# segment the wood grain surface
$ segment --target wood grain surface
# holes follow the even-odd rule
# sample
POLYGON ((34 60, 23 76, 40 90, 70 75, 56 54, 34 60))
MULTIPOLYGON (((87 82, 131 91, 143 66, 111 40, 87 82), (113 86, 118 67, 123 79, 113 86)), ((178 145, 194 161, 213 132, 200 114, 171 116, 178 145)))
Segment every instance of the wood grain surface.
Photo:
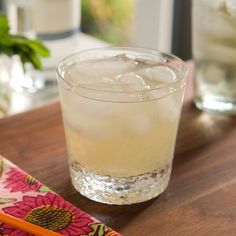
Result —
MULTIPOLYGON (((188 86, 177 140, 174 165, 170 183, 166 191, 157 198, 144 203, 127 206, 111 206, 90 201, 76 192, 71 184, 69 175, 63 127, 59 103, 55 103, 32 111, 0 120, 0 153, 7 158, 37 178, 73 204, 97 218, 124 235, 135 236, 193 236, 232 236, 236 235, 236 118, 220 115, 207 114, 196 109, 192 104, 192 86, 190 82, 188 86)), ((190 70, 192 78, 192 64, 189 64, 190 70)))

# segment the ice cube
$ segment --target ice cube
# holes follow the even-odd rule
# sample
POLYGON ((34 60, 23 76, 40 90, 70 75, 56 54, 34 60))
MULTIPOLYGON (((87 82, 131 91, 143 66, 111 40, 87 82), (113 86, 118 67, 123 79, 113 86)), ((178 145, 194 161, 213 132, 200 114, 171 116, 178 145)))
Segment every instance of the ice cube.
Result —
POLYGON ((108 59, 100 59, 90 60, 82 62, 77 66, 79 71, 85 74, 97 77, 107 77, 123 73, 126 73, 132 71, 136 66, 136 64, 134 60, 128 60, 124 57, 125 58, 119 57, 112 57, 108 59))
POLYGON ((100 59, 84 61, 79 63, 68 66, 65 72, 65 79, 71 82, 81 86, 85 85, 87 87, 99 88, 103 89, 107 89, 107 84, 112 84, 117 81, 113 79, 118 75, 127 73, 132 72, 135 68, 137 64, 134 60, 123 57, 112 57, 108 59, 100 59))
POLYGON ((84 72, 82 71, 81 70, 79 65, 78 64, 74 64, 70 66, 66 69, 64 76, 65 80, 66 80, 73 83, 77 85, 87 85, 99 82, 101 82, 101 80, 100 78, 84 72))
MULTIPOLYGON (((99 99, 95 100, 96 99, 89 99, 85 97, 78 96, 63 89, 59 92, 63 98, 63 106, 68 110, 67 113, 75 114, 75 117, 80 117, 82 113, 85 116, 90 117, 93 119, 98 119, 109 118, 113 119, 119 116, 121 116, 122 117, 134 112, 139 109, 139 105, 138 103, 132 104, 134 103, 120 103, 119 100, 119 93, 117 96, 115 93, 111 95, 113 99, 118 101, 117 103, 113 102, 99 101, 99 99)), ((125 96, 125 94, 121 94, 120 96, 125 96)))
POLYGON ((75 84, 81 93, 82 92, 84 97, 90 98, 96 100, 104 101, 131 102, 129 101, 135 102, 142 101, 149 98, 150 93, 149 90, 153 88, 163 87, 164 86, 175 81, 177 76, 175 72, 168 67, 161 64, 156 61, 138 60, 121 55, 121 56, 102 59, 91 60, 72 65, 68 67, 65 73, 65 79, 75 84), (80 87, 82 87, 90 88, 87 90, 80 87), (134 92, 136 93, 129 93, 134 92))
POLYGON ((114 84, 119 84, 122 91, 141 91, 150 89, 150 85, 139 75, 134 72, 129 72, 131 73, 121 74, 117 76, 116 77, 116 83, 114 84))
POLYGON ((143 77, 145 82, 150 84, 151 86, 151 88, 155 88, 163 86, 167 84, 172 83, 177 79, 176 77, 176 73, 172 70, 166 66, 164 66, 158 65, 160 66, 155 66, 138 70, 139 71, 136 71, 137 74, 143 77))

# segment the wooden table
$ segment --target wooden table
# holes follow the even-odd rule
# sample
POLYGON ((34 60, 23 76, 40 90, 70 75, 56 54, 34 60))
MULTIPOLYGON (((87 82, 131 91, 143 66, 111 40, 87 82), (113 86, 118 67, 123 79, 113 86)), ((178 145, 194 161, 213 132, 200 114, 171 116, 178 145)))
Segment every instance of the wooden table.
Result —
POLYGON ((178 134, 173 170, 171 179, 168 189, 158 198, 144 203, 127 206, 112 206, 96 203, 81 196, 72 187, 69 176, 64 135, 59 103, 55 103, 32 111, 0 120, 0 153, 46 184, 69 201, 123 234, 131 236, 172 236, 176 235, 185 236, 191 235, 226 236, 236 235, 236 118, 212 115, 197 110, 192 104, 191 82, 188 87, 178 134))

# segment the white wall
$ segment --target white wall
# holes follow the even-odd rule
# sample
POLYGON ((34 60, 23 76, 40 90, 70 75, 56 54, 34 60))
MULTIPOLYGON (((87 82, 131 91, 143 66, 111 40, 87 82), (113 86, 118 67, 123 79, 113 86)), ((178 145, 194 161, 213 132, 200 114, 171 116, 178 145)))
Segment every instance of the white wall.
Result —
POLYGON ((134 29, 133 34, 133 45, 136 46, 152 48, 161 50, 171 52, 172 38, 173 10, 174 0, 136 0, 135 3, 134 29))

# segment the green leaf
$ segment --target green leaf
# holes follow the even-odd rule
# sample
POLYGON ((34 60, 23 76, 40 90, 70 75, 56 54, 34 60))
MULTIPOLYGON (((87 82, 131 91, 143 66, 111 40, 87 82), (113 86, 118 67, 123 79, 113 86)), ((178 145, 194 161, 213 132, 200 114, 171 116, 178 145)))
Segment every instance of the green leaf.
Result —
POLYGON ((43 43, 37 40, 30 40, 28 44, 31 48, 32 49, 38 54, 42 57, 48 57, 50 56, 50 52, 47 47, 44 46, 43 43))
POLYGON ((32 40, 25 37, 24 36, 14 35, 9 34, 9 26, 8 21, 6 17, 0 14, 0 54, 5 54, 9 56, 18 55, 19 55, 20 58, 23 64, 27 63, 31 63, 35 69, 40 69, 42 68, 41 57, 49 57, 50 53, 49 49, 45 46, 44 46, 42 42, 38 40, 32 40))
POLYGON ((103 224, 97 223, 99 224, 94 224, 90 227, 94 230, 88 234, 84 235, 81 236, 101 236, 106 235, 104 234, 110 230, 103 224))
POLYGON ((12 198, 0 198, 0 205, 6 204, 9 203, 16 201, 16 199, 12 198))
POLYGON ((1 44, 0 47, 0 54, 5 54, 10 57, 15 54, 13 49, 9 47, 1 47, 1 44))
POLYGON ((7 34, 3 35, 0 35, 0 46, 12 47, 14 44, 14 42, 11 37, 7 34))
POLYGON ((30 60, 28 61, 31 62, 35 69, 41 69, 42 68, 42 64, 40 59, 37 54, 33 53, 31 53, 28 55, 30 60))
POLYGON ((52 190, 46 186, 41 186, 39 189, 40 192, 51 192, 52 190))
POLYGON ((13 35, 9 34, 9 36, 13 39, 15 43, 22 44, 27 44, 29 40, 29 39, 26 38, 26 37, 19 35, 13 35))
POLYGON ((7 34, 9 31, 9 24, 7 19, 6 16, 2 15, 0 15, 0 35, 7 34))

